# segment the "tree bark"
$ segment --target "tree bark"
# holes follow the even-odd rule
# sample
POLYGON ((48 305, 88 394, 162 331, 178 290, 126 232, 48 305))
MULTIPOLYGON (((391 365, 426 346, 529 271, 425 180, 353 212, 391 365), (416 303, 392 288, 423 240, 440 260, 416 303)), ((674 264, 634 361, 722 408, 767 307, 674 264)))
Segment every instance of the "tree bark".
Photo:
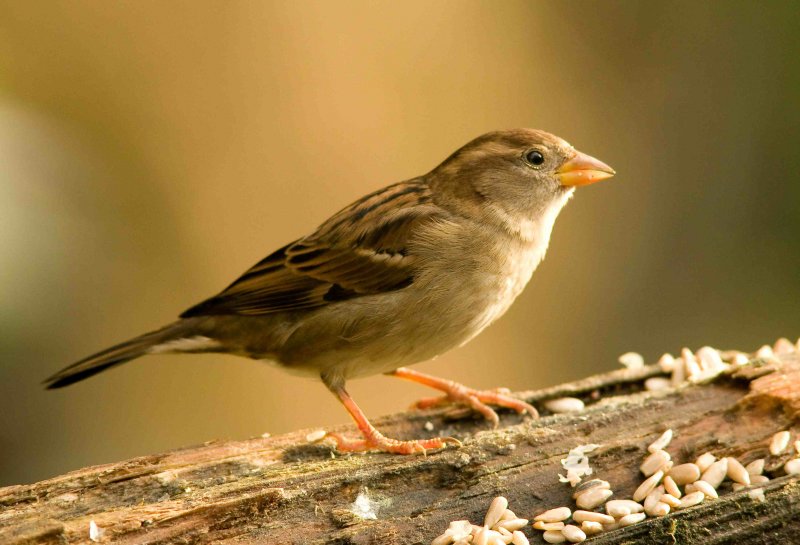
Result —
MULTIPOLYGON (((644 379, 662 374, 658 366, 621 370, 544 390, 517 394, 541 409, 543 400, 565 396, 581 397, 587 408, 578 415, 544 415, 537 421, 502 412, 500 426, 493 430, 472 415, 450 409, 404 413, 376 420, 376 426, 390 436, 414 438, 448 435, 462 439, 463 446, 415 457, 376 453, 339 455, 323 444, 308 444, 303 431, 275 437, 219 442, 75 471, 43 482, 0 489, 0 544, 90 543, 90 520, 101 532, 96 542, 131 544, 227 542, 277 544, 427 544, 446 529, 450 521, 466 518, 479 525, 493 496, 504 495, 517 515, 528 519, 549 508, 574 505, 570 485, 559 482, 560 461, 575 446, 592 443, 602 445, 589 455, 595 477, 610 481, 615 498, 629 498, 643 479, 638 468, 647 453, 646 447, 668 427, 675 433, 668 450, 676 464, 691 461, 706 451, 747 462, 766 457, 770 482, 762 485, 766 501, 751 498, 750 488, 734 492, 727 483, 720 488, 720 498, 590 538, 589 543, 666 544, 800 543, 800 475, 785 476, 782 466, 792 455, 770 456, 767 447, 774 433, 788 429, 796 439, 800 426, 800 361, 794 356, 778 360, 756 360, 707 384, 657 391, 644 390, 644 379), (360 494, 363 510, 353 505, 360 494)), ((524 530, 533 543, 543 543, 541 533, 529 527, 524 530)), ((349 426, 334 431, 355 432, 349 426)))

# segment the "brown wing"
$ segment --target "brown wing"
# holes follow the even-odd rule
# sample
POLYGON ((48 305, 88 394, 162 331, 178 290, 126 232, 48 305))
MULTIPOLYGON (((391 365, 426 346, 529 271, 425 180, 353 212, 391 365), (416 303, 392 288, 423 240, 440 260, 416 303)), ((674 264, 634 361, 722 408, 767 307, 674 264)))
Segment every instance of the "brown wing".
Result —
POLYGON ((221 293, 187 310, 180 317, 221 314, 261 315, 275 312, 314 308, 349 298, 401 289, 413 282, 414 257, 407 252, 407 241, 420 223, 432 220, 436 214, 427 184, 419 179, 393 185, 366 196, 333 216, 311 235, 284 246, 254 266, 221 293))

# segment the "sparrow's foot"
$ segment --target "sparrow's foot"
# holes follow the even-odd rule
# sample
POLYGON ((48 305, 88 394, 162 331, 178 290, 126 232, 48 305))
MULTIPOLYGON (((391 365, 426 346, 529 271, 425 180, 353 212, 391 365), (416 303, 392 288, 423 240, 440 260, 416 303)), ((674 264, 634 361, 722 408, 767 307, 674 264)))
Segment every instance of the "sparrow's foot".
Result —
POLYGON ((340 452, 353 452, 376 451, 407 455, 412 454, 426 454, 428 450, 436 450, 445 448, 448 443, 458 446, 462 446, 461 442, 454 438, 444 437, 420 440, 413 440, 403 441, 385 437, 374 429, 365 439, 349 439, 337 433, 329 433, 324 437, 333 439, 336 443, 336 449, 340 452))
POLYGON ((346 391, 342 385, 333 385, 326 383, 333 393, 337 396, 354 420, 364 439, 349 439, 337 433, 329 433, 319 440, 330 438, 334 440, 338 451, 343 452, 379 451, 400 454, 426 454, 427 450, 433 450, 445 448, 449 444, 461 446, 461 442, 454 438, 448 437, 404 441, 388 438, 379 432, 369 421, 364 413, 346 391))
POLYGON ((512 397, 509 390, 505 388, 479 391, 449 380, 442 379, 405 368, 399 368, 389 374, 417 382, 445 392, 445 396, 421 399, 411 407, 419 409, 424 409, 452 403, 465 404, 481 414, 495 426, 499 425, 499 416, 489 405, 497 406, 512 409, 521 414, 527 413, 533 417, 538 418, 538 411, 531 405, 519 399, 512 397))

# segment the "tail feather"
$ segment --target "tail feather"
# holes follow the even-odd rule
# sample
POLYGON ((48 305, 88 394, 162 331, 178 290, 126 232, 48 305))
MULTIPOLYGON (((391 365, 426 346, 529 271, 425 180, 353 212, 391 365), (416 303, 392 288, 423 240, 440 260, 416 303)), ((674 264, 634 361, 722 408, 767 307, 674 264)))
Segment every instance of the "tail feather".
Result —
POLYGON ((63 387, 85 379, 112 367, 142 356, 150 352, 152 348, 179 337, 183 327, 175 327, 181 322, 177 322, 159 330, 144 334, 106 349, 81 360, 61 370, 43 382, 47 389, 54 389, 63 387))

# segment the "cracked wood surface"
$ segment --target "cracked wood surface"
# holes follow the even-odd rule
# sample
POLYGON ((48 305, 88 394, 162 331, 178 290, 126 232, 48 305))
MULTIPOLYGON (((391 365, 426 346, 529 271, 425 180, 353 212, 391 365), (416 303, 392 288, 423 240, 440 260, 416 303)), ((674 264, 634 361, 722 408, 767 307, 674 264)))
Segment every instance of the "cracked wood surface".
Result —
MULTIPOLYGON (((662 374, 656 366, 618 371, 539 391, 518 394, 541 409, 543 400, 569 395, 584 399, 587 409, 578 415, 546 415, 536 421, 503 412, 499 429, 488 430, 485 423, 461 411, 441 410, 399 414, 375 420, 378 427, 393 437, 456 436, 465 446, 418 456, 405 457, 380 453, 334 456, 328 446, 306 443, 304 431, 276 437, 220 442, 75 471, 43 482, 0 489, 0 544, 89 543, 89 523, 93 520, 102 531, 99 542, 131 544, 155 543, 370 544, 428 544, 454 520, 467 518, 479 524, 493 496, 504 495, 517 515, 530 519, 543 510, 564 505, 573 507, 570 486, 558 482, 557 474, 569 448, 593 442, 602 445, 589 456, 596 476, 610 482, 617 498, 629 498, 642 479, 638 469, 649 443, 669 427, 676 433, 668 449, 678 464, 709 450, 718 456, 734 456, 744 463, 767 455, 770 437, 780 429, 800 433, 800 361, 787 357, 782 363, 759 360, 709 384, 655 392, 643 391, 643 379, 662 374), (376 518, 364 519, 354 513, 353 502, 363 491, 376 518), (425 422, 432 422, 434 431, 425 431, 425 422)), ((775 478, 763 486, 766 502, 751 500, 746 489, 735 493, 724 485, 719 500, 591 538, 587 543, 606 544, 710 543, 800 543, 800 477, 782 475, 783 458, 768 457, 767 472, 775 478)), ((542 543, 541 532, 525 529, 532 543, 542 543)))

